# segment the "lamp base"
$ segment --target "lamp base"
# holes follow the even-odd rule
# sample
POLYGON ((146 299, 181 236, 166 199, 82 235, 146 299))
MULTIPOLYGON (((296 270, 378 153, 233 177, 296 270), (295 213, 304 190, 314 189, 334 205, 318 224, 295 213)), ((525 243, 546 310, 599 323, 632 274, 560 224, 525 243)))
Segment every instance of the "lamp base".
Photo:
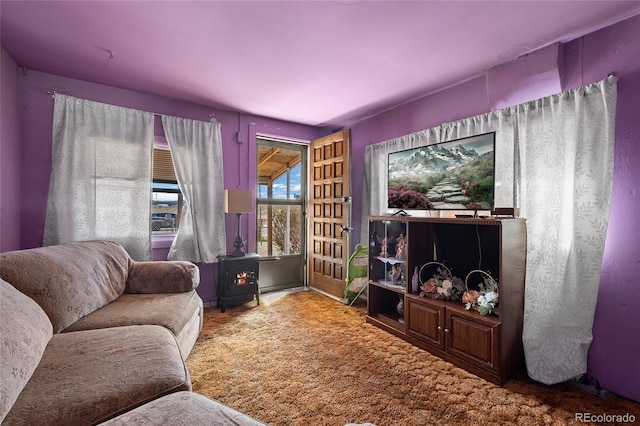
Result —
POLYGON ((236 257, 241 257, 245 256, 246 253, 244 251, 235 249, 237 250, 232 251, 234 252, 229 253, 229 256, 236 257))
POLYGON ((235 250, 231 253, 229 255, 233 257, 240 257, 245 256, 245 252, 242 249, 243 245, 244 247, 244 242, 241 236, 238 234, 234 242, 234 246, 235 250))

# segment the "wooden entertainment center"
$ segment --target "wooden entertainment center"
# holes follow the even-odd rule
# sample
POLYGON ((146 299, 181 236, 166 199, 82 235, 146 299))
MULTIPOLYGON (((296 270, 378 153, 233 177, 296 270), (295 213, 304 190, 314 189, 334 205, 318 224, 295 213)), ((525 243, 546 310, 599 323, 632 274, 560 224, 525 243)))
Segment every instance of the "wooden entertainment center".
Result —
POLYGON ((369 254, 367 322, 379 327, 419 347, 491 382, 502 385, 512 378, 516 371, 524 367, 522 337, 526 250, 526 224, 523 218, 423 218, 387 216, 371 216, 369 220, 369 254), (467 310, 461 301, 435 299, 429 296, 423 297, 412 286, 412 275, 426 263, 436 261, 445 264, 455 276, 464 280, 472 270, 488 271, 499 284, 499 315, 480 315, 476 310, 467 310))

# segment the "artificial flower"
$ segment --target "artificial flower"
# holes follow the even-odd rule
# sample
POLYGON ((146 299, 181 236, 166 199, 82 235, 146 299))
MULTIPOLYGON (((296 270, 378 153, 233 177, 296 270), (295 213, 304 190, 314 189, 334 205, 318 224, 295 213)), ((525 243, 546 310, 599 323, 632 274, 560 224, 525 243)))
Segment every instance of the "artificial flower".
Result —
POLYGON ((479 295, 478 291, 474 290, 469 290, 471 291, 465 291, 463 294, 462 298, 462 302, 466 304, 466 309, 469 310, 472 306, 473 304, 477 302, 479 295))
POLYGON ((445 298, 450 296, 450 290, 443 287, 437 287, 436 291, 438 295, 444 296, 442 297, 445 298))
POLYGON ((437 287, 436 285, 436 281, 434 278, 430 278, 428 281, 421 286, 422 291, 426 293, 431 293, 435 292, 437 287))
POLYGON ((450 270, 445 265, 438 262, 429 262, 422 267, 432 264, 438 265, 436 273, 423 284, 420 288, 421 289, 420 296, 424 297, 428 295, 434 299, 459 300, 464 287, 464 282, 459 278, 453 277, 450 270))
POLYGON ((494 302, 497 303, 498 301, 498 293, 496 292, 490 291, 485 294, 485 297, 488 303, 494 302))
POLYGON ((479 270, 473 270, 467 276, 467 280, 472 273, 477 272, 484 274, 483 282, 479 284, 479 290, 469 290, 464 292, 462 299, 466 310, 476 309, 481 315, 486 315, 492 313, 499 316, 499 302, 498 283, 486 272, 479 270))

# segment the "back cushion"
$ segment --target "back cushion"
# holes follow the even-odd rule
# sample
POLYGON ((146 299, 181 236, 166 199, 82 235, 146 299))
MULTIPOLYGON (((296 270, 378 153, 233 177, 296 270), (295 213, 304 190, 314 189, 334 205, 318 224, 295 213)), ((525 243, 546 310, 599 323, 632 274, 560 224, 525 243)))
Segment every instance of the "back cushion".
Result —
POLYGON ((46 346, 52 336, 52 325, 44 311, 31 299, 16 289, 10 284, 0 278, 0 424, 15 402, 18 396, 30 378, 39 363, 46 346))
POLYGON ((60 332, 80 318, 117 299, 124 291, 131 259, 122 246, 114 242, 102 241, 88 241, 10 252, 0 254, 0 277, 9 282, 16 288, 36 301, 47 314, 53 325, 54 334, 60 332))

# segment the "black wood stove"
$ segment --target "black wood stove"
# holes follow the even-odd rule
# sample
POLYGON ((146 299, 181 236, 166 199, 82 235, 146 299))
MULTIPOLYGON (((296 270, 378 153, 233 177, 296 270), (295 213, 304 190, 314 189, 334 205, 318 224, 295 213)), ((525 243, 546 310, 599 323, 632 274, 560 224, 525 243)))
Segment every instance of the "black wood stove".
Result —
POLYGON ((259 291, 258 287, 259 267, 259 262, 260 256, 254 253, 248 253, 243 256, 232 256, 228 255, 218 256, 218 272, 217 295, 217 304, 224 313, 228 302, 233 303, 243 303, 251 300, 255 298, 259 306, 259 291))

